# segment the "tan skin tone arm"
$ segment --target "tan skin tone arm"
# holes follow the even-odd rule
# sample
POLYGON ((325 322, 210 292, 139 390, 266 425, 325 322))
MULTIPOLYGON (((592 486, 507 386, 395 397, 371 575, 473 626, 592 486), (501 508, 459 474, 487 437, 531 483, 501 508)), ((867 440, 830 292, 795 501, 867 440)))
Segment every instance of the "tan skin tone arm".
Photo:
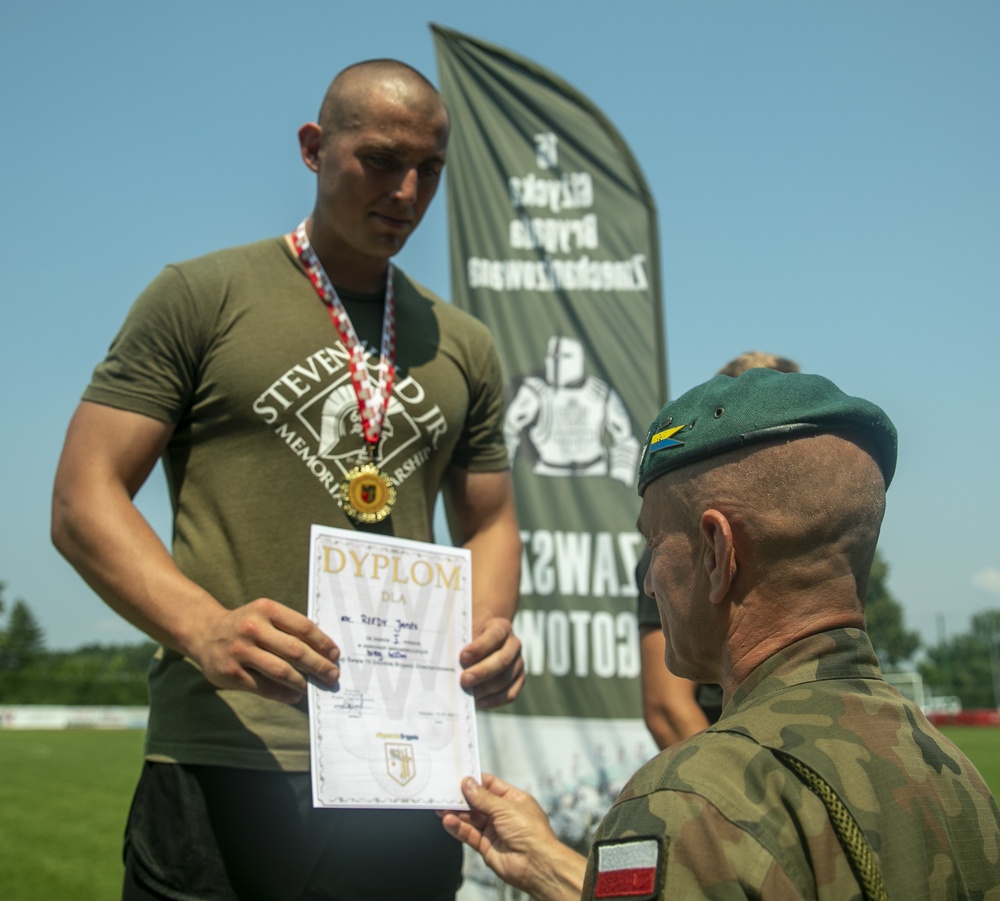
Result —
POLYGON ((640 626, 641 685, 643 700, 643 713, 646 724, 657 745, 661 750, 706 729, 709 725, 708 720, 696 701, 697 683, 674 675, 666 667, 664 661, 665 640, 661 629, 653 626, 640 626))
POLYGON ((294 703, 304 695, 307 677, 331 685, 339 676, 339 651, 333 641, 306 617, 272 599, 260 598, 231 611, 180 572, 166 548, 132 501, 169 441, 174 426, 149 417, 83 401, 71 421, 57 471, 53 495, 52 542, 112 609, 157 641, 197 662, 210 682, 220 688, 245 690, 276 700, 294 703))
POLYGON ((479 708, 484 709, 508 704, 517 697, 524 682, 525 674, 520 642, 512 631, 512 621, 517 605, 519 587, 521 545, 515 510, 511 475, 509 471, 479 473, 453 467, 448 476, 447 507, 454 539, 472 552, 473 606, 473 641, 461 651, 460 662, 464 669, 461 679, 463 687, 472 692, 479 708))
POLYGON ((482 786, 470 778, 463 780, 462 788, 472 810, 465 812, 441 812, 442 824, 448 833, 478 851, 486 863, 505 882, 525 892, 538 901, 576 901, 580 898, 586 873, 587 859, 559 841, 551 828, 547 816, 531 795, 508 784, 498 777, 484 772, 482 786))

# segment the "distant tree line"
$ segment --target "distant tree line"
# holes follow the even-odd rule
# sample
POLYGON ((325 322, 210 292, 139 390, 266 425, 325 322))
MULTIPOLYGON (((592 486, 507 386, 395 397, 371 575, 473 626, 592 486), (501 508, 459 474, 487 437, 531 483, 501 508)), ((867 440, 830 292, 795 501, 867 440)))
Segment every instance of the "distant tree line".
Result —
POLYGON ((27 604, 18 598, 8 609, 3 596, 5 585, 0 581, 0 704, 44 704, 101 706, 108 705, 143 706, 148 703, 146 672, 151 658, 157 647, 153 641, 118 645, 87 645, 72 651, 50 651, 46 649, 43 630, 27 604))
POLYGON ((920 663, 918 669, 926 685, 934 686, 938 694, 960 697, 963 708, 991 708, 1000 706, 1000 609, 983 611, 971 617, 971 632, 952 636, 925 650, 926 659, 920 663))
MULTIPOLYGON (((0 704, 122 705, 139 706, 147 704, 146 672, 157 645, 151 641, 114 645, 88 644, 73 651, 47 651, 43 630, 25 601, 18 599, 8 607, 4 599, 4 583, 0 581, 0 704)), ((972 618, 969 634, 957 634, 931 647, 922 646, 918 633, 905 628, 904 609, 888 590, 888 565, 877 551, 871 570, 866 601, 867 629, 884 670, 905 669, 918 650, 923 650, 924 658, 916 668, 933 694, 958 696, 965 708, 994 707, 1000 703, 1000 610, 983 611, 972 618)))
POLYGON ((971 631, 943 639, 935 645, 923 645, 917 633, 906 630, 903 621, 903 608, 891 595, 887 586, 888 566, 877 552, 870 574, 866 607, 867 629, 884 669, 893 669, 912 659, 918 649, 923 651, 923 658, 916 666, 926 689, 938 696, 956 696, 965 709, 1000 707, 1000 609, 982 611, 971 618, 971 631))
POLYGON ((877 550, 870 570, 865 609, 866 629, 882 665, 886 669, 893 668, 910 659, 922 645, 918 632, 907 630, 904 625, 904 612, 902 606, 891 594, 887 584, 889 567, 877 550))

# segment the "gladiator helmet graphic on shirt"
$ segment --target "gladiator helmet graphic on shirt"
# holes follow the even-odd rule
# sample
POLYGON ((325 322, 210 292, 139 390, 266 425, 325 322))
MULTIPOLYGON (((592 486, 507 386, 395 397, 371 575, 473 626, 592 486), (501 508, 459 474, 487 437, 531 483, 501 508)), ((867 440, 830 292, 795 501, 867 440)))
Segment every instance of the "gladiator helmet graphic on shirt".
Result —
MULTIPOLYGON (((319 451, 321 456, 328 457, 335 455, 335 450, 344 438, 352 438, 348 452, 354 452, 364 445, 364 434, 356 395, 352 386, 348 381, 328 393, 322 407, 320 444, 319 451)), ((390 418, 387 414, 382 425, 382 436, 389 438, 394 434, 390 418)), ((391 398, 388 412, 392 412, 396 399, 391 398)))

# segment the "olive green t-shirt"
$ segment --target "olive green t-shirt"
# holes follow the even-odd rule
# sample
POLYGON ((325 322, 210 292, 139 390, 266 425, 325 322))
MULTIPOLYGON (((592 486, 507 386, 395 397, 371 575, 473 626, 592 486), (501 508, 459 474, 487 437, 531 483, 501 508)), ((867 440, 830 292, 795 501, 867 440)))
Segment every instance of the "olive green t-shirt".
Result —
MULTIPOLYGON (((173 506, 173 556, 182 571, 226 606, 235 607, 264 596, 306 612, 310 524, 372 530, 417 540, 432 541, 434 503, 450 465, 473 471, 500 471, 509 465, 502 434, 504 385, 492 337, 482 323, 430 294, 396 269, 396 378, 383 431, 380 466, 394 482, 398 498, 389 518, 375 527, 359 526, 346 517, 336 499, 344 474, 359 462, 365 446, 345 351, 325 306, 282 237, 168 266, 140 295, 83 397, 176 425, 163 459, 173 506)), ((149 759, 258 768, 308 769, 308 722, 305 702, 292 706, 211 686, 191 661, 167 649, 153 662, 150 674, 151 710, 146 748, 149 759)), ((383 309, 382 296, 341 296, 367 351, 370 374, 376 382, 383 309)))

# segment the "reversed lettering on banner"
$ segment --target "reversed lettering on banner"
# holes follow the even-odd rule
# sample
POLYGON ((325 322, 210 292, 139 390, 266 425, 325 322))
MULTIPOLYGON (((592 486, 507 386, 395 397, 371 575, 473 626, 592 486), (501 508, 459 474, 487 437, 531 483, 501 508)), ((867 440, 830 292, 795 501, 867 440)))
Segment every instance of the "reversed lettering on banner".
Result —
POLYGON ((571 675, 578 678, 633 679, 640 674, 640 659, 637 616, 633 609, 624 609, 614 614, 606 611, 572 610, 521 610, 515 615, 514 630, 522 642, 522 654, 528 676, 550 675, 560 677, 571 675))
POLYGON ((636 531, 614 534, 607 532, 580 532, 537 530, 522 532, 521 595, 572 597, 622 597, 634 600, 637 596, 634 572, 643 541, 636 531))
MULTIPOLYGON (((470 256, 466 261, 468 288, 503 292, 530 291, 553 292, 558 291, 644 293, 651 289, 645 253, 636 253, 625 259, 612 260, 593 258, 586 254, 569 257, 574 252, 600 250, 598 215, 594 213, 565 218, 555 216, 591 209, 595 202, 594 179, 589 171, 566 172, 557 177, 529 173, 508 177, 508 198, 513 216, 509 221, 508 244, 511 250, 544 251, 545 259, 512 258, 498 259, 470 256), (552 215, 533 215, 537 212, 552 215)), ((558 136, 550 131, 533 135, 535 165, 544 172, 558 168, 558 136)))
POLYGON ((522 653, 528 675, 540 675, 632 679, 639 675, 638 626, 634 600, 637 594, 634 571, 642 539, 633 531, 618 534, 537 530, 522 531, 521 606, 514 620, 514 630, 522 642, 522 653), (613 612, 606 609, 530 609, 531 598, 591 598, 619 597, 624 599, 613 612))

